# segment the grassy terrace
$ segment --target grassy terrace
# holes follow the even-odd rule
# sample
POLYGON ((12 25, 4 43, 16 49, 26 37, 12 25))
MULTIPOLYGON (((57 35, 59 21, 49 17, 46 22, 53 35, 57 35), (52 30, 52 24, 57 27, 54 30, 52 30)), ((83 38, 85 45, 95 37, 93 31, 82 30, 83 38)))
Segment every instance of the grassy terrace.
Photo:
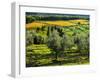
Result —
POLYGON ((34 44, 26 47, 27 54, 31 54, 31 52, 34 52, 32 54, 50 54, 51 53, 51 49, 49 48, 48 47, 48 46, 43 44, 37 45, 34 44))

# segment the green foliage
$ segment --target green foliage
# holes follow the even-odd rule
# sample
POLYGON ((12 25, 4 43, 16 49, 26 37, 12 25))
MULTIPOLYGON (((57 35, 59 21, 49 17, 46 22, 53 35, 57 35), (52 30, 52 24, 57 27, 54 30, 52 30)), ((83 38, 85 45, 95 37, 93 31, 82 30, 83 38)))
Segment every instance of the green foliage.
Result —
MULTIPOLYGON (((85 15, 76 15, 66 14, 68 15, 64 14, 48 14, 50 13, 46 14, 48 13, 42 13, 44 14, 40 13, 42 14, 37 14, 33 13, 35 14, 31 13, 33 14, 27 12, 26 15, 26 16, 30 16, 35 19, 32 20, 36 19, 34 20, 40 21, 38 20, 45 21, 49 21, 62 20, 71 20, 80 19, 84 19, 89 20, 89 16, 87 15, 83 16, 85 15)), ((29 19, 30 19, 30 18, 29 17, 29 19)))
POLYGON ((26 16, 26 23, 30 23, 36 20, 34 17, 30 16, 26 16))
POLYGON ((48 27, 47 34, 47 36, 50 36, 51 34, 51 27, 48 27))
POLYGON ((89 52, 89 38, 88 34, 84 33, 80 33, 82 34, 77 34, 75 37, 75 41, 77 45, 79 52, 80 53, 84 53, 84 49, 86 54, 87 53, 89 52))
POLYGON ((43 36, 38 34, 34 36, 34 44, 45 44, 47 42, 46 37, 47 36, 43 36))
POLYGON ((61 38, 58 33, 57 30, 54 30, 48 40, 48 46, 54 50, 55 51, 59 51, 61 49, 61 45, 60 41, 61 43, 61 38))
POLYGON ((33 32, 31 31, 26 31, 26 45, 29 45, 34 43, 34 39, 33 39, 35 34, 34 30, 33 32))
POLYGON ((46 26, 44 26, 40 29, 43 31, 46 31, 46 26))
POLYGON ((55 59, 57 60, 58 53, 61 48, 61 38, 58 33, 57 30, 53 30, 52 34, 51 35, 48 40, 48 44, 47 42, 49 48, 51 48, 55 53, 55 59))
POLYGON ((74 45, 73 40, 73 39, 66 34, 64 34, 62 38, 61 43, 62 49, 61 47, 62 51, 64 51, 69 49, 74 45))

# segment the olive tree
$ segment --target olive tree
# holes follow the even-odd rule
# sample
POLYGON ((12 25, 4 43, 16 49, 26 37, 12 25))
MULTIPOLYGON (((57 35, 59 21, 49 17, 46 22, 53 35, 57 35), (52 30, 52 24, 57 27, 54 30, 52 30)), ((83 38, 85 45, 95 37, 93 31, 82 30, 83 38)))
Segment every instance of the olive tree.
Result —
POLYGON ((77 46, 79 53, 89 53, 89 35, 86 33, 81 33, 76 35, 74 41, 76 42, 74 43, 78 45, 77 46))
MULTIPOLYGON (((72 50, 71 49, 74 44, 72 37, 71 37, 66 34, 64 34, 61 41, 61 56, 64 57, 64 55, 67 55, 67 52, 68 50, 72 50)), ((67 57, 68 57, 69 56, 67 56, 67 57)))
POLYGON ((66 34, 64 34, 62 38, 61 44, 62 48, 63 51, 64 49, 64 51, 71 48, 74 43, 73 44, 73 39, 69 36, 66 34))
POLYGON ((58 30, 53 30, 53 31, 49 38, 47 43, 49 48, 51 48, 55 54, 55 60, 57 60, 58 55, 59 51, 61 48, 61 37, 60 37, 58 32, 56 31, 58 30))
POLYGON ((36 32, 33 30, 27 30, 26 33, 26 45, 29 45, 34 44, 35 40, 34 42, 35 35, 36 37, 36 32))

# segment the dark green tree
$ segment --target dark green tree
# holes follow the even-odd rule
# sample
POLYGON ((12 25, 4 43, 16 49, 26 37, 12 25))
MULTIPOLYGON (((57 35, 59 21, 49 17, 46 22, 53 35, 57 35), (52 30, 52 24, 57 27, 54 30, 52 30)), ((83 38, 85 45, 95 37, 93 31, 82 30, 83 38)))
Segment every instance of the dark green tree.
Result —
POLYGON ((30 23, 36 20, 35 17, 30 16, 26 16, 26 23, 30 23))
POLYGON ((47 35, 48 36, 52 35, 51 34, 51 27, 48 26, 47 35))

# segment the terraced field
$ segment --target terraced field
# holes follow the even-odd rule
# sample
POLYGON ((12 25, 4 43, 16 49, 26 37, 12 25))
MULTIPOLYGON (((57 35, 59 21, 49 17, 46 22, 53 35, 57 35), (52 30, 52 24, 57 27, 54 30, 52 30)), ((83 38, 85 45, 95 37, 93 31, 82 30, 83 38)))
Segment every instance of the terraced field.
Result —
POLYGON ((59 55, 57 61, 58 59, 58 62, 54 62, 52 61, 56 59, 54 58, 56 57, 52 56, 51 52, 52 53, 50 49, 51 48, 47 48, 49 47, 45 45, 30 45, 32 46, 28 46, 27 49, 27 54, 25 55, 27 55, 26 59, 27 67, 34 66, 41 66, 45 65, 49 66, 52 65, 50 66, 63 65, 61 64, 66 65, 71 65, 84 64, 88 64, 87 60, 88 62, 89 60, 88 58, 85 53, 82 57, 79 53, 73 53, 69 51, 66 52, 63 56, 59 55), (69 54, 70 55, 67 54, 68 52, 69 54), (31 59, 32 57, 32 61, 31 59), (30 63, 32 64, 29 64, 30 63))
POLYGON ((30 52, 32 51, 33 53, 32 54, 51 54, 51 49, 47 47, 49 46, 43 44, 39 45, 38 45, 32 44, 34 45, 31 45, 27 47, 26 48, 27 54, 31 54, 30 52))

